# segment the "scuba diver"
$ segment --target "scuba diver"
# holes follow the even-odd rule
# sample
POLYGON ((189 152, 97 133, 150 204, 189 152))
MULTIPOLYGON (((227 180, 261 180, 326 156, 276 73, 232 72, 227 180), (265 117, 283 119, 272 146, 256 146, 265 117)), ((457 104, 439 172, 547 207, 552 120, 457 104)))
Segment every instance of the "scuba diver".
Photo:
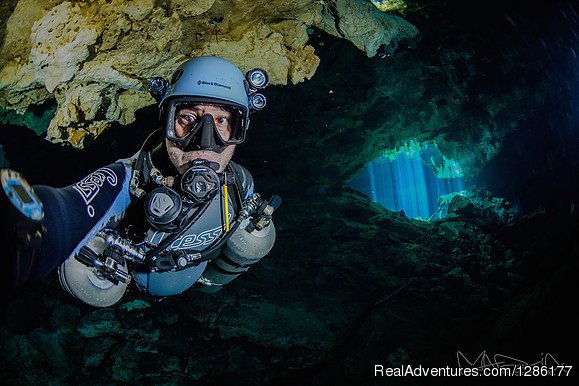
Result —
POLYGON ((175 72, 169 82, 159 77, 150 80, 149 90, 158 103, 163 127, 152 133, 133 157, 121 160, 95 171, 77 183, 61 189, 40 185, 30 186, 19 173, 8 169, 1 170, 2 191, 0 195, 0 230, 6 238, 3 260, 3 283, 13 292, 27 283, 40 280, 56 269, 63 289, 81 301, 96 307, 111 306, 121 299, 131 281, 144 293, 161 297, 179 294, 192 287, 208 292, 215 292, 255 264, 271 250, 275 241, 275 229, 271 216, 282 200, 277 196, 265 199, 255 192, 251 175, 245 168, 231 161, 236 146, 244 141, 248 129, 250 111, 261 110, 267 101, 259 91, 269 83, 267 73, 261 69, 250 70, 245 76, 233 63, 219 57, 203 56, 185 62, 175 72))

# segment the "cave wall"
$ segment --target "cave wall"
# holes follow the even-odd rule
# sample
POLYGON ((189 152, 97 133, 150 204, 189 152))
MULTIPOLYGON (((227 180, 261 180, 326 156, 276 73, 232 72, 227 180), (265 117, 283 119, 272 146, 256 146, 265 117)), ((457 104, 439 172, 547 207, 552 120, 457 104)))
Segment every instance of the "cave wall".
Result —
MULTIPOLYGON (((318 31, 311 40, 322 60, 318 72, 309 82, 308 92, 302 92, 299 85, 270 92, 271 104, 267 112, 254 118, 268 129, 261 135, 280 140, 298 162, 291 166, 282 160, 274 165, 291 179, 328 186, 351 177, 367 163, 380 155, 410 143, 435 142, 445 157, 459 162, 465 178, 473 178, 500 152, 503 139, 519 127, 530 127, 529 120, 541 112, 557 114, 562 103, 562 109, 572 109, 573 85, 566 80, 573 71, 569 59, 557 59, 568 54, 571 41, 557 43, 556 33, 543 25, 544 37, 536 31, 531 44, 520 34, 515 34, 502 13, 486 18, 488 24, 500 26, 495 33, 483 31, 485 21, 460 27, 451 27, 426 30, 418 36, 420 40, 400 45, 393 55, 379 54, 372 58, 365 58, 363 53, 326 36, 325 31, 318 31), (287 110, 299 112, 288 117, 284 114, 287 110), (472 43, 472 39, 480 39, 478 43, 472 43), (540 44, 541 38, 548 43, 540 44)), ((258 150, 276 161, 272 149, 258 150)), ((409 19, 421 27, 422 21, 409 19)))
POLYGON ((352 40, 372 57, 381 44, 395 45, 399 39, 418 34, 417 30, 402 18, 382 12, 371 4, 344 0, 324 2, 309 0, 291 1, 247 1, 201 0, 197 1, 109 0, 80 1, 44 0, 24 0, 3 5, 1 12, 0 27, 3 31, 0 52, 0 107, 22 114, 31 106, 55 98, 58 106, 47 130, 47 139, 56 142, 65 142, 77 147, 84 147, 115 122, 126 124, 134 121, 135 111, 154 102, 147 90, 147 80, 155 76, 169 77, 175 68, 188 58, 203 55, 220 55, 234 62, 244 71, 257 67, 266 68, 273 84, 297 83, 312 78, 320 61, 312 46, 308 44, 308 28, 317 25, 324 27, 337 25, 347 16, 350 20, 340 29, 347 32, 340 37, 352 40), (375 20, 370 34, 362 20, 375 20), (335 10, 343 2, 348 4, 347 8, 335 10))

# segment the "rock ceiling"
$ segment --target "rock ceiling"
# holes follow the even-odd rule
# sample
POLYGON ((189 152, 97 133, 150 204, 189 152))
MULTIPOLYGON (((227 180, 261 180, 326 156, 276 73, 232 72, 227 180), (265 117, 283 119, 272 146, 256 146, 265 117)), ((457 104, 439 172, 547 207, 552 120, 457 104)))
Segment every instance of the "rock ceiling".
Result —
POLYGON ((380 46, 395 48, 399 40, 417 35, 417 29, 402 18, 380 11, 378 5, 385 7, 384 1, 372 3, 353 0, 244 1, 240 0, 174 0, 170 1, 136 0, 128 1, 116 0, 71 1, 51 0, 22 0, 9 2, 0 8, 1 45, 0 52, 0 107, 22 114, 31 106, 55 99, 58 105, 47 132, 47 139, 54 142, 65 142, 82 148, 114 122, 125 124, 133 122, 135 111, 154 102, 147 92, 147 80, 155 76, 169 76, 177 66, 188 58, 205 54, 222 56, 234 62, 244 71, 258 66, 268 70, 273 84, 299 83, 313 77, 320 60, 308 42, 309 27, 316 27, 348 40, 371 56, 376 54, 380 46))

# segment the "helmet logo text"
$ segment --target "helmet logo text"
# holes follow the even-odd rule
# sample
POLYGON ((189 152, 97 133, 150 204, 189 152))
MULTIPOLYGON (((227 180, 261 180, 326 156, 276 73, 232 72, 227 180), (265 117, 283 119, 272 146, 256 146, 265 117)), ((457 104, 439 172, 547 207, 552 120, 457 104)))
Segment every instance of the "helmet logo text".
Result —
POLYGON ((216 82, 210 82, 202 80, 197 81, 198 85, 209 85, 221 87, 231 90, 231 86, 224 85, 216 82))

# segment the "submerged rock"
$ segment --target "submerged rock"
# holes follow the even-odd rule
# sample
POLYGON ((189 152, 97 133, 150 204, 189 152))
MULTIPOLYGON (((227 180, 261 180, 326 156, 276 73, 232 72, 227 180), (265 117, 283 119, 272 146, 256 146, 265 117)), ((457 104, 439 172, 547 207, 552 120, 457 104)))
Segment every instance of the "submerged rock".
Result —
MULTIPOLYGON (((373 6, 370 2, 353 0, 327 1, 323 14, 320 27, 332 35, 348 39, 358 48, 366 52, 368 57, 373 57, 381 46, 384 46, 384 51, 391 56, 401 40, 412 39, 418 35, 418 29, 414 26, 400 17, 381 12, 373 6)), ((382 11, 388 10, 385 3, 382 11)))
POLYGON ((404 0, 370 0, 372 4, 373 4, 379 9, 384 12, 399 11, 399 12, 404 11, 407 7, 407 6, 404 0))
POLYGON ((90 313, 83 317, 78 326, 79 336, 92 338, 105 335, 118 334, 122 334, 123 330, 121 325, 115 315, 114 309, 110 308, 106 308, 102 309, 99 309, 90 313))

